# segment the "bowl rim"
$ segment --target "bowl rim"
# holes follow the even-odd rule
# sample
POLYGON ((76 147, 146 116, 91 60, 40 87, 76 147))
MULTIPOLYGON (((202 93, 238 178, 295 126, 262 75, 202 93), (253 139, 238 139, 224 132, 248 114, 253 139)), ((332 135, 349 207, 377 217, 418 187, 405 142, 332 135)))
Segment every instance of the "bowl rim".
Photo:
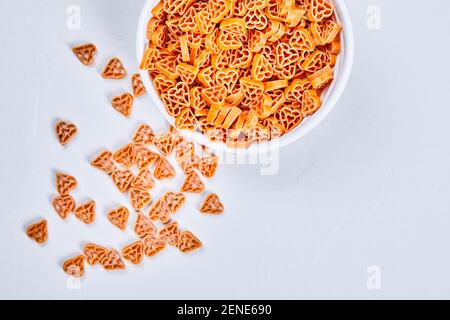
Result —
MULTIPOLYGON (((308 117, 298 126, 290 132, 279 139, 272 140, 268 142, 254 144, 247 148, 231 148, 222 143, 210 141, 206 136, 199 132, 194 132, 177 129, 181 134, 192 141, 206 146, 216 153, 247 154, 256 154, 276 151, 302 138, 318 126, 335 107, 346 87, 352 71, 354 56, 354 39, 352 23, 348 9, 345 0, 331 0, 335 6, 336 18, 341 24, 343 28, 341 32, 341 51, 338 56, 334 72, 335 77, 331 84, 322 94, 322 106, 316 113, 308 117)), ((147 24, 152 15, 151 10, 159 0, 146 0, 141 11, 137 27, 136 46, 136 52, 138 67, 140 64, 147 44, 146 33, 147 24)), ((169 115, 166 111, 162 101, 155 89, 147 71, 139 68, 139 72, 145 88, 151 100, 156 106, 170 125, 174 126, 174 118, 169 115)))

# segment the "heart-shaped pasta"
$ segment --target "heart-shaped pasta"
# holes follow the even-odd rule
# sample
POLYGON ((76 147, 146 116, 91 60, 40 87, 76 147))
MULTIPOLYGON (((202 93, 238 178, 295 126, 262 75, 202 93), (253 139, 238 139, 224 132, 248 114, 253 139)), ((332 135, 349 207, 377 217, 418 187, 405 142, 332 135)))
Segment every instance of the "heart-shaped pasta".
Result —
MULTIPOLYGON (((252 144, 282 137, 300 125, 304 118, 313 115, 322 105, 320 95, 333 80, 336 61, 341 50, 340 35, 342 28, 335 18, 333 0, 168 0, 159 2, 152 10, 153 17, 149 19, 146 30, 148 42, 140 67, 148 72, 168 114, 174 119, 174 126, 181 130, 202 132, 210 141, 223 143, 233 147, 248 147, 252 144)), ((138 168, 144 169, 157 162, 155 175, 162 179, 174 177, 175 172, 167 164, 167 160, 154 154, 143 145, 139 150, 138 168)), ((164 135, 154 139, 155 146, 167 157, 177 143, 164 135)), ((177 158, 178 165, 189 175, 198 164, 195 156, 177 158)), ((123 96, 121 105, 117 100, 117 109, 125 115, 129 115, 131 111, 125 100, 131 98, 123 96)), ((117 170, 110 162, 100 163, 96 165, 109 174, 117 170)), ((144 93, 136 76, 133 80, 133 92, 136 97, 144 93)))

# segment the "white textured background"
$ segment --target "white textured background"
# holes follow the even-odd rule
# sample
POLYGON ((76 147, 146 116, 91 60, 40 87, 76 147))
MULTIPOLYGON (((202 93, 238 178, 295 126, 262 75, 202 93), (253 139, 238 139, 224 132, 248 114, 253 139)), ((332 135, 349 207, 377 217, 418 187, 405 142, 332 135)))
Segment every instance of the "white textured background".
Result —
POLYGON ((104 175, 89 166, 88 161, 102 147, 114 149, 126 141, 142 119, 157 129, 163 129, 163 120, 146 97, 137 101, 132 119, 126 120, 110 108, 109 99, 129 87, 128 81, 103 81, 98 73, 110 56, 120 55, 129 71, 138 70, 134 52, 136 24, 144 0, 0 0, 0 151, 0 244, 0 298, 362 298, 450 298, 450 122, 448 45, 450 2, 446 0, 347 0, 355 28, 356 52, 354 70, 346 91, 333 113, 308 136, 282 150, 279 174, 272 176, 262 176, 258 165, 222 165, 216 178, 208 184, 208 189, 220 193, 226 205, 226 214, 221 217, 202 217, 195 210, 200 198, 190 197, 189 206, 177 216, 182 226, 195 232, 205 243, 204 249, 186 257, 171 249, 137 267, 129 265, 127 272, 110 273, 98 268, 88 268, 79 290, 68 290, 66 276, 59 267, 62 261, 78 251, 85 240, 120 247, 134 239, 132 233, 122 234, 105 219, 106 210, 126 201, 104 175), (74 194, 78 202, 92 197, 99 204, 95 226, 87 227, 72 217, 64 222, 55 215, 50 203, 54 190, 53 174, 55 170, 67 171, 78 177, 79 187, 74 194), (53 126, 58 118, 73 120, 81 133, 64 151, 54 139, 53 126), (48 244, 40 248, 25 236, 24 227, 42 215, 49 220, 50 236, 48 244), (99 51, 94 68, 85 68, 71 55, 70 46, 85 41, 95 42, 99 51), (82 29, 72 31, 66 27, 67 9, 71 4, 81 7, 82 29), (371 30, 366 27, 368 5, 378 5, 381 10, 381 30, 371 30), (369 290, 367 286, 367 267, 377 265, 381 273, 381 290, 369 290))

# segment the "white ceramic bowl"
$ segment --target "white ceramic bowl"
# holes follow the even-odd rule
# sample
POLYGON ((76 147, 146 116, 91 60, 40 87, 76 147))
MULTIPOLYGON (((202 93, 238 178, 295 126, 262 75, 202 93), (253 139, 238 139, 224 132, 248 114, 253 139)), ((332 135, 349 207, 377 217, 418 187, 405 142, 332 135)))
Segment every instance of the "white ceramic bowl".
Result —
MULTIPOLYGON (((217 152, 221 152, 252 154, 280 148, 289 144, 304 136, 321 122, 330 112, 333 109, 345 88, 351 72, 354 55, 354 42, 352 25, 348 10, 344 0, 333 0, 336 10, 336 17, 338 21, 343 27, 341 34, 341 52, 338 57, 334 71, 334 79, 329 87, 322 95, 322 107, 313 115, 308 117, 296 128, 289 133, 276 140, 252 145, 246 149, 236 149, 227 147, 224 143, 212 142, 202 134, 197 132, 181 131, 182 134, 193 141, 207 146, 217 152)), ((160 0, 146 0, 141 13, 137 29, 137 39, 136 44, 138 64, 139 65, 147 45, 146 32, 146 27, 148 22, 152 15, 151 10, 160 0)), ((145 87, 152 101, 161 112, 170 124, 174 126, 174 120, 166 111, 162 101, 156 91, 147 71, 139 70, 145 87)))

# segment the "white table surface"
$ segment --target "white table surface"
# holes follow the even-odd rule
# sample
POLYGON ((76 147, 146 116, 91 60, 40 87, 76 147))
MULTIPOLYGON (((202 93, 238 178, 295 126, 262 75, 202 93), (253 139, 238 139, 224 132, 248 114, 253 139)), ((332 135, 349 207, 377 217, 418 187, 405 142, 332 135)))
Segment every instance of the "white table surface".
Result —
MULTIPOLYGON (((220 193, 226 205, 226 213, 220 217, 204 217, 196 211, 200 197, 189 197, 189 205, 176 217, 181 225, 197 234, 205 244, 203 250, 187 256, 171 249, 137 267, 129 265, 127 271, 115 273, 89 267, 79 287, 71 285, 60 266, 63 260, 78 252, 86 240, 119 248, 134 239, 132 232, 120 233, 105 218, 107 209, 126 202, 106 176, 89 166, 89 160, 103 147, 114 149, 125 143, 140 121, 147 121, 157 130, 165 128, 163 119, 146 96, 137 102, 131 119, 127 120, 111 109, 108 99, 129 87, 129 81, 105 81, 98 76, 100 70, 109 57, 116 55, 122 58, 129 71, 137 70, 134 47, 137 20, 143 1, 103 0, 1 0, 0 5, 0 143, 1 149, 0 168, 0 298, 146 298, 150 299, 199 298, 450 298, 450 124, 448 43, 450 2, 446 0, 347 0, 355 30, 356 50, 354 70, 347 89, 332 114, 309 135, 281 151, 278 174, 261 175, 261 164, 223 164, 214 180, 207 182, 207 189, 220 193), (63 222, 54 212, 49 201, 55 193, 53 175, 56 169, 71 173, 80 181, 74 196, 79 201, 92 198, 98 202, 96 225, 87 227, 72 217, 63 222), (53 125, 60 118, 75 121, 81 133, 65 150, 54 140, 53 125), (84 68, 72 55, 69 46, 86 41, 95 42, 99 50, 94 68, 84 68), (25 226, 41 216, 49 220, 50 237, 46 246, 39 247, 24 235, 25 226), (372 30, 366 27, 368 5, 377 5, 381 11, 381 30, 372 30), (67 29, 67 9, 72 4, 81 8, 81 29, 67 29), (375 277, 380 280, 378 289, 366 284, 375 277)), ((180 186, 178 181, 164 186, 164 190, 180 186)))

